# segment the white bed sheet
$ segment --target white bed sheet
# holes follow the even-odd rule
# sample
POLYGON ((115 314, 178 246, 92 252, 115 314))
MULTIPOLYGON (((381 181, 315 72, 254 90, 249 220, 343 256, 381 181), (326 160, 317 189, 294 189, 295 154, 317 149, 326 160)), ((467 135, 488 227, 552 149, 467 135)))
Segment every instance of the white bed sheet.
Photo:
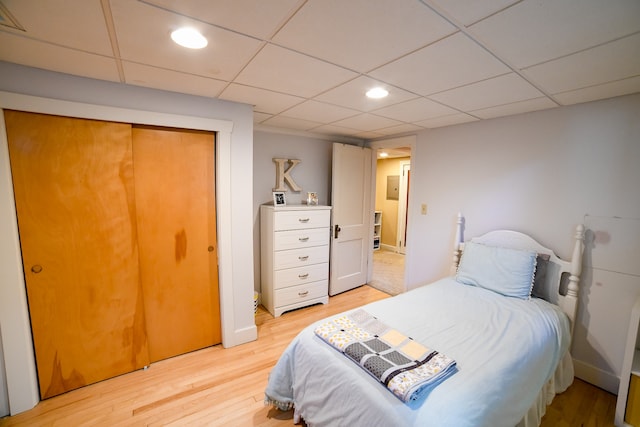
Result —
POLYGON ((415 403, 405 404, 344 356, 319 339, 313 332, 315 324, 302 331, 287 348, 271 373, 266 391, 267 399, 294 404, 296 415, 301 416, 309 426, 365 426, 512 427, 523 421, 530 408, 537 406, 544 386, 552 382, 559 362, 568 352, 570 337, 569 320, 558 307, 539 299, 524 300, 506 297, 481 288, 460 284, 452 278, 447 278, 392 298, 369 304, 363 308, 383 322, 418 341, 455 359, 459 371, 427 393, 415 403))

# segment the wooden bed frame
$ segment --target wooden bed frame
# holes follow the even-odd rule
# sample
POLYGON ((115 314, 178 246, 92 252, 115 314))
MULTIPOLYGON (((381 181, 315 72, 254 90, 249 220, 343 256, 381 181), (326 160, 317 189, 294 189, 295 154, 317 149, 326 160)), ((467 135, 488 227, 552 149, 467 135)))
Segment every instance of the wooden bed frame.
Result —
MULTIPOLYGON (((575 242, 571 260, 565 261, 556 256, 552 250, 542 245, 531 237, 520 232, 507 230, 496 230, 471 239, 474 242, 494 246, 499 246, 513 249, 534 250, 539 254, 545 254, 549 256, 544 284, 540 292, 545 300, 560 307, 566 314, 570 320, 572 334, 576 318, 578 301, 579 284, 582 267, 582 258, 585 227, 581 224, 576 227, 574 238, 575 242)), ((463 232, 464 219, 462 214, 458 214, 451 271, 454 276, 464 249, 463 232)))

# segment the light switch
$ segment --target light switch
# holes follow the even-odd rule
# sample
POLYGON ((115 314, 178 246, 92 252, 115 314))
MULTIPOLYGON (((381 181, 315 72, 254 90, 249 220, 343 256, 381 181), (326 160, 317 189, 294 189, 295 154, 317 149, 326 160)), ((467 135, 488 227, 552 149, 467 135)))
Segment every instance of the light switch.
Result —
POLYGON ((427 205, 423 203, 422 205, 421 203, 421 213, 422 215, 426 215, 427 213, 427 205))

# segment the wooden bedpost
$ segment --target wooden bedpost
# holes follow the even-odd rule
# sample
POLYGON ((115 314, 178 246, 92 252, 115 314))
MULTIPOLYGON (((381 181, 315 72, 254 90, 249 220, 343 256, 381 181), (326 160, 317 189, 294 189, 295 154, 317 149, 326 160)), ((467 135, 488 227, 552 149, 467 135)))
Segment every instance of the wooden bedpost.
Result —
POLYGON ((571 325, 572 333, 575 322, 577 313, 577 304, 578 300, 579 284, 582 268, 583 240, 584 242, 584 225, 581 224, 576 227, 574 248, 571 260, 571 268, 566 296, 564 300, 565 310, 566 313, 571 313, 571 325))
POLYGON ((460 259, 462 248, 461 246, 463 237, 462 228, 463 221, 463 217, 460 211, 457 216, 456 229, 454 244, 453 257, 450 272, 452 276, 456 274, 458 266, 460 259))

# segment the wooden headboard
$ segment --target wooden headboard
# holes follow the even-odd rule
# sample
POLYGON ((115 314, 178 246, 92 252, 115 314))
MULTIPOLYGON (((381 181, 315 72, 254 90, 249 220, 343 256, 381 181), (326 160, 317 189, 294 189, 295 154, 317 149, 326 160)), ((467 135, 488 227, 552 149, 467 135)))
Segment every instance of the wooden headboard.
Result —
MULTIPOLYGON (((523 233, 509 230, 496 230, 471 239, 471 241, 488 245, 515 249, 536 251, 539 255, 543 254, 548 255, 549 260, 545 261, 546 275, 541 287, 537 288, 537 295, 551 303, 558 305, 570 318, 572 330, 576 318, 580 277, 582 268, 582 258, 584 234, 584 226, 581 224, 576 227, 574 238, 575 242, 572 257, 570 261, 563 260, 556 256, 552 250, 544 246, 531 237, 523 233)), ((462 234, 463 219, 462 215, 458 214, 452 269, 453 275, 457 269, 460 258, 464 249, 463 232, 462 234)))

